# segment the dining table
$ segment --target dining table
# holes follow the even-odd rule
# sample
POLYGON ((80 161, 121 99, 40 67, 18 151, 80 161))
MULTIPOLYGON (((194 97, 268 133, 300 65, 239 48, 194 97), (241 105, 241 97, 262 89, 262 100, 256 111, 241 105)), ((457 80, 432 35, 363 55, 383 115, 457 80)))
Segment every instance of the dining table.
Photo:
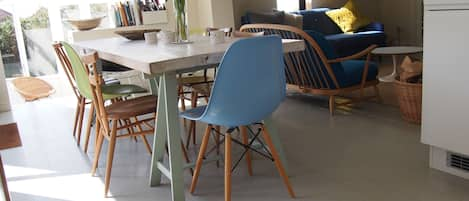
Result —
MULTIPOLYGON (((218 43, 212 43, 208 37, 201 36, 199 37, 191 37, 191 42, 183 44, 166 43, 160 42, 153 44, 149 44, 142 40, 130 40, 120 37, 116 37, 83 41, 72 43, 77 48, 86 50, 96 51, 100 59, 105 60, 125 66, 143 73, 144 77, 149 80, 151 93, 158 96, 154 137, 149 184, 153 187, 161 184, 162 174, 170 181, 171 189, 171 196, 173 201, 185 201, 183 169, 190 167, 194 164, 185 164, 182 157, 180 123, 177 93, 177 75, 181 73, 192 72, 212 67, 220 63, 227 48, 241 38, 225 38, 224 42, 218 43), (168 147, 168 159, 166 165, 163 161, 166 143, 168 147)), ((268 117, 263 123, 270 132, 274 145, 278 151, 283 164, 288 167, 281 140, 272 117, 268 117)), ((305 49, 304 41, 295 39, 282 39, 283 53, 300 52, 305 49)))

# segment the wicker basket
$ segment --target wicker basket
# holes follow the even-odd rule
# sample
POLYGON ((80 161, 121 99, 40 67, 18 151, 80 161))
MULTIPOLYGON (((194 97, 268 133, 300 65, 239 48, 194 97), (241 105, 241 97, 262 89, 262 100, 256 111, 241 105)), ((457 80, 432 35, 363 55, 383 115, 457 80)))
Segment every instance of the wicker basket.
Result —
POLYGON ((413 83, 403 82, 399 81, 399 77, 398 76, 394 82, 396 93, 400 107, 401 115, 403 119, 409 122, 419 124, 421 123, 422 99, 422 83, 413 83))

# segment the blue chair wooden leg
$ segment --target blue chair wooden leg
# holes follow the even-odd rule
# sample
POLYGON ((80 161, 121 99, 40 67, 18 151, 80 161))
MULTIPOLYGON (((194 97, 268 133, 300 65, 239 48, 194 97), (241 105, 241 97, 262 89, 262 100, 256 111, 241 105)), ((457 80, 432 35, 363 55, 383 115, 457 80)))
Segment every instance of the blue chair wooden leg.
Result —
POLYGON ((276 149, 278 153, 284 167, 286 173, 288 174, 288 164, 287 160, 286 155, 283 148, 282 142, 278 133, 277 129, 273 120, 272 117, 270 117, 264 120, 264 125, 269 132, 270 136, 271 136, 272 142, 276 149))
POLYGON ((269 148, 273 158, 274 158, 274 162, 277 168, 279 173, 283 180, 287 188, 288 192, 292 198, 295 198, 296 197, 292 187, 290 183, 289 179, 281 160, 279 160, 279 155, 277 151, 276 147, 273 143, 273 141, 270 134, 269 133, 268 128, 267 130, 265 126, 263 126, 263 132, 262 130, 263 137, 265 141, 269 148))

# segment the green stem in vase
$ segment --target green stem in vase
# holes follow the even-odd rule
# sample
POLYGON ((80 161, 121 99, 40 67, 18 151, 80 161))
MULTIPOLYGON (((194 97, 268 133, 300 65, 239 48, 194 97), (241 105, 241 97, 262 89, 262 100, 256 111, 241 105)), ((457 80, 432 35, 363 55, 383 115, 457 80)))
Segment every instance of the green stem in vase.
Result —
POLYGON ((188 39, 187 35, 185 19, 185 0, 174 0, 174 7, 176 18, 176 22, 178 38, 180 40, 186 40, 188 39))

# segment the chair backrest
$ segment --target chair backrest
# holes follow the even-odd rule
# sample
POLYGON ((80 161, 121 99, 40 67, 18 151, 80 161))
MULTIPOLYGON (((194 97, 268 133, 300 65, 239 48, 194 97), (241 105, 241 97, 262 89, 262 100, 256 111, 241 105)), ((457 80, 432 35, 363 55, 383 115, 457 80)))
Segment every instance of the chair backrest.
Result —
POLYGON ((267 36, 263 37, 256 37, 241 39, 232 44, 225 54, 219 66, 217 77, 216 77, 209 102, 201 120, 212 124, 230 127, 243 125, 247 125, 258 122, 264 119, 274 111, 285 97, 286 89, 283 56, 281 38, 277 36, 267 36))
POLYGON ((103 128, 105 133, 110 133, 109 120, 106 111, 105 106, 105 102, 102 91, 101 86, 104 85, 104 81, 101 76, 98 72, 97 68, 98 54, 97 52, 94 52, 85 56, 84 57, 84 61, 85 65, 90 67, 90 72, 88 77, 87 75, 88 82, 91 90, 92 98, 93 103, 96 109, 96 113, 97 121, 100 121, 101 125, 103 125, 102 130, 103 128))
POLYGON ((70 61, 67 56, 65 52, 61 43, 59 42, 54 42, 52 45, 56 53, 56 55, 61 64, 62 67, 65 73, 74 93, 79 100, 80 98, 80 94, 77 87, 75 78, 74 76, 72 67, 70 61))
POLYGON ((233 37, 242 38, 253 37, 264 36, 264 32, 248 32, 234 31, 232 35, 233 37))
POLYGON ((233 30, 231 27, 221 28, 217 28, 210 27, 206 28, 206 35, 209 36, 210 36, 210 32, 215 31, 223 31, 226 37, 231 37, 233 30))
POLYGON ((324 39, 323 35, 317 32, 311 31, 306 32, 295 27, 285 25, 263 24, 249 24, 241 27, 240 31, 249 32, 263 32, 267 35, 278 35, 284 39, 300 39, 305 40, 306 47, 304 51, 289 53, 285 56, 286 74, 287 83, 298 86, 301 88, 316 89, 322 89, 327 90, 340 88, 337 77, 343 75, 344 71, 340 63, 329 64, 328 60, 337 58, 337 57, 331 45, 324 39))
POLYGON ((67 56, 72 68, 73 73, 76 83, 76 85, 81 95, 87 98, 88 99, 92 99, 92 95, 90 87, 90 85, 88 77, 89 74, 88 69, 83 63, 80 57, 76 51, 74 50, 72 46, 65 42, 60 42, 65 50, 67 56))

